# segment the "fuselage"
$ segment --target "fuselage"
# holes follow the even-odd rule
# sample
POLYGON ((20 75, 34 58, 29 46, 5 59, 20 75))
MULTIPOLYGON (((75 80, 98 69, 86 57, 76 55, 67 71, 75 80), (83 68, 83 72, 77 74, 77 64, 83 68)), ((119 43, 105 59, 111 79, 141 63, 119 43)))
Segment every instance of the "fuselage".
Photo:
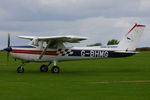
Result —
POLYGON ((13 58, 18 59, 25 61, 42 62, 59 61, 77 60, 86 59, 94 59, 103 58, 124 57, 131 56, 136 53, 126 52, 116 52, 119 51, 116 46, 97 47, 72 47, 66 48, 68 47, 53 49, 48 48, 41 59, 39 59, 39 58, 42 53, 44 49, 45 48, 41 48, 34 46, 29 45, 27 46, 11 46, 12 49, 10 53, 13 58))

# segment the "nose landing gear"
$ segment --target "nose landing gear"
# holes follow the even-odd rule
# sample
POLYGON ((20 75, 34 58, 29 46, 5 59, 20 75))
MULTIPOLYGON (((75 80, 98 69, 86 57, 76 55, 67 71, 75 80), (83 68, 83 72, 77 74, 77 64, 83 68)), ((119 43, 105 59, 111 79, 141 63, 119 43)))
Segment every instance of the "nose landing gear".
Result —
POLYGON ((24 62, 22 62, 21 66, 17 68, 17 72, 20 73, 24 73, 24 67, 23 69, 24 62))

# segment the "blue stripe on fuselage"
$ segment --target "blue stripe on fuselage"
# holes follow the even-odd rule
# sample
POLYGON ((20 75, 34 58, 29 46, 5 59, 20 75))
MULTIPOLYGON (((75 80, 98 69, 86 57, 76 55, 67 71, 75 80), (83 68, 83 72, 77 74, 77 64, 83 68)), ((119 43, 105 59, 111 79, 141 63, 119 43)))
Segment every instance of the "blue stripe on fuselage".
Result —
POLYGON ((100 50, 73 50, 70 52, 74 52, 68 56, 74 56, 87 57, 102 58, 117 57, 126 57, 134 55, 136 53, 118 53, 114 51, 100 50))
POLYGON ((26 46, 10 46, 13 48, 36 48, 36 47, 28 45, 26 46))

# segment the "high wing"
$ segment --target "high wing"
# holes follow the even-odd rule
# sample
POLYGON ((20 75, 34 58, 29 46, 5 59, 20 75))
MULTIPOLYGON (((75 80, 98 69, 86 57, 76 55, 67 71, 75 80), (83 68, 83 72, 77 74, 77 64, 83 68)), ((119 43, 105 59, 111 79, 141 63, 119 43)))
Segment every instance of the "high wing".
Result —
POLYGON ((83 40, 87 40, 87 37, 83 37, 68 35, 64 36, 51 36, 41 37, 27 36, 18 36, 18 37, 23 39, 34 40, 35 39, 41 41, 51 41, 64 42, 77 43, 78 43, 83 40))
POLYGON ((53 36, 41 37, 27 36, 19 36, 19 38, 27 39, 33 41, 31 40, 41 41, 45 41, 49 43, 47 44, 46 49, 45 47, 39 58, 40 60, 42 58, 48 48, 51 43, 56 42, 62 43, 67 42, 74 43, 78 43, 83 40, 87 40, 87 37, 83 37, 68 35, 64 36, 53 36))

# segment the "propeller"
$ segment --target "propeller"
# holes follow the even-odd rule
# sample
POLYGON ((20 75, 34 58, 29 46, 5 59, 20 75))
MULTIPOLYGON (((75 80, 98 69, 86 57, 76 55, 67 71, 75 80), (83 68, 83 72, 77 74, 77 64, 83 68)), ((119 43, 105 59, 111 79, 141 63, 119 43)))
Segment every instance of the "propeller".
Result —
POLYGON ((10 33, 8 33, 8 47, 10 47, 10 33))
POLYGON ((8 47, 7 51, 8 49, 7 56, 7 65, 9 61, 10 50, 11 52, 10 41, 10 33, 8 33, 8 47))
POLYGON ((10 45, 10 34, 8 32, 8 43, 7 48, 5 48, 1 50, 0 51, 7 51, 7 64, 9 61, 9 54, 12 50, 11 46, 10 45))

